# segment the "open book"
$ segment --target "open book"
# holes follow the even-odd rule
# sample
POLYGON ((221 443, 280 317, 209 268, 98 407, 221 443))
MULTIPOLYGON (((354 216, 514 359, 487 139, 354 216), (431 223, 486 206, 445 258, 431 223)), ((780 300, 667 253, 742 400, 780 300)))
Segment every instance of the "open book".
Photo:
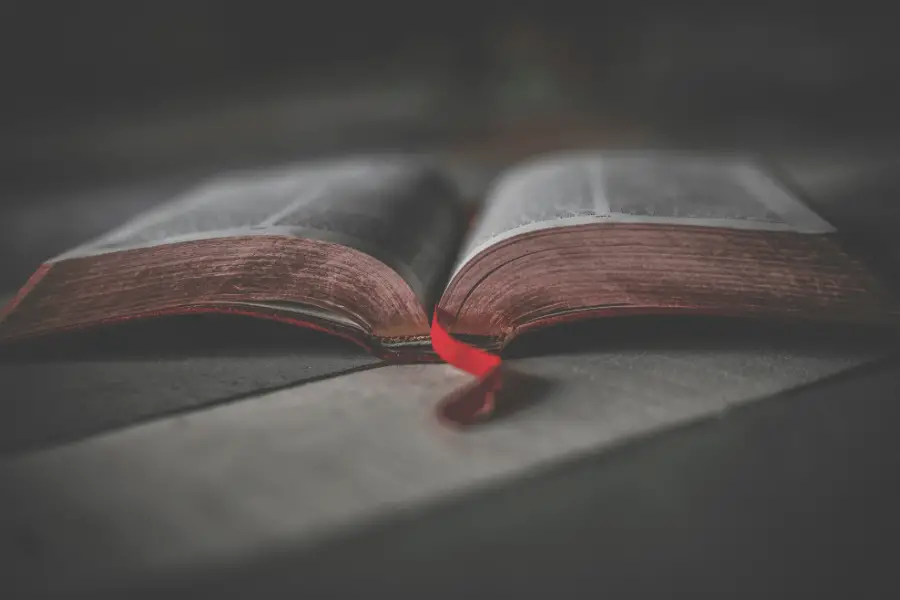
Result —
POLYGON ((436 306, 452 316, 449 332, 477 346, 495 351, 523 332, 566 321, 620 315, 686 313, 743 317, 859 323, 897 323, 897 299, 863 263, 844 252, 833 228, 762 167, 746 158, 627 152, 599 154, 579 153, 539 158, 509 169, 496 182, 474 219, 441 169, 414 157, 375 157, 311 163, 220 177, 86 245, 45 263, 0 315, 0 341, 5 342, 136 319, 202 312, 238 313, 312 327, 349 338, 382 357, 428 358, 430 350, 430 316, 436 306))

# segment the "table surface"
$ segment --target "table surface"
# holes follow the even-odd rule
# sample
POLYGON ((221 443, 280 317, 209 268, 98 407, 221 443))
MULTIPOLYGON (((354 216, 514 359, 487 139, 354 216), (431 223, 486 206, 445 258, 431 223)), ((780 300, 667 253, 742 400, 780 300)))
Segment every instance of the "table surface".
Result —
MULTIPOLYGON (((2 586, 15 591, 156 592, 215 590, 218 594, 379 589, 417 593, 527 590, 568 582, 622 591, 735 591, 827 590, 888 577, 870 545, 887 539, 897 522, 890 507, 895 495, 900 374, 894 341, 870 334, 743 327, 738 324, 662 320, 596 324, 535 338, 513 352, 514 386, 535 401, 518 412, 473 431, 457 432, 438 427, 433 415, 435 401, 467 379, 446 365, 386 366, 294 386, 288 371, 316 353, 299 351, 256 362, 278 365, 253 386, 284 388, 259 394, 225 395, 224 401, 177 412, 149 410, 126 427, 112 425, 81 439, 58 439, 0 458, 0 565, 2 586)), ((898 213, 884 193, 895 188, 891 157, 871 161, 784 157, 793 178, 803 186, 813 203, 844 230, 884 238, 884 256, 897 256, 891 221, 898 213)), ((80 374, 93 370, 124 382, 128 368, 139 380, 157 373, 149 395, 165 380, 195 396, 244 361, 239 357, 211 358, 207 369, 167 367, 152 353, 137 362, 104 356, 54 361, 73 402, 91 395, 80 374)), ((5 382, 41 367, 0 366, 5 382)), ((134 391, 127 384, 109 397, 126 405, 134 391)), ((78 407, 55 401, 52 410, 78 412, 78 407)), ((360 367, 367 363, 360 355, 347 355, 360 367)), ((54 394, 52 384, 35 395, 54 394)))

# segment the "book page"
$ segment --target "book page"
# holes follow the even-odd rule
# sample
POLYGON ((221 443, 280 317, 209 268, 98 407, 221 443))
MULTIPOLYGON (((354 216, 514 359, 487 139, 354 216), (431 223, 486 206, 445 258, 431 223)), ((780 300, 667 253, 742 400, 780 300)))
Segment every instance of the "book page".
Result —
POLYGON ((464 213, 451 184, 420 160, 403 157, 372 157, 307 163, 291 167, 226 175, 214 179, 88 244, 63 255, 55 260, 202 239, 256 235, 286 235, 330 241, 358 249, 379 259, 403 276, 420 298, 424 298, 446 273, 447 264, 455 255, 464 226, 464 213))
POLYGON ((679 154, 623 152, 599 154, 573 154, 540 159, 515 168, 500 178, 489 195, 484 211, 465 244, 457 269, 486 248, 512 236, 538 229, 601 222, 657 223, 826 234, 834 228, 800 202, 794 195, 751 160, 737 157, 696 156, 679 154))

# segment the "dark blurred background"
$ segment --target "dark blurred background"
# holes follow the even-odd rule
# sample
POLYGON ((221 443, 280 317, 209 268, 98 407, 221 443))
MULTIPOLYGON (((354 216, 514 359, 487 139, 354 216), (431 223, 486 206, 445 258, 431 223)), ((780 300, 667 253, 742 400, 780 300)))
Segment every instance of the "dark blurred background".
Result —
POLYGON ((220 170, 295 160, 310 156, 397 149, 437 153, 492 170, 533 152, 573 146, 653 146, 770 151, 890 154, 898 141, 899 57, 895 20, 853 2, 826 9, 811 2, 765 3, 652 2, 510 3, 248 3, 220 2, 5 2, 0 9, 0 56, 3 78, 0 115, 0 291, 13 289, 44 259, 105 230, 210 173, 220 170))
MULTIPOLYGON (((655 147, 758 152, 773 159, 840 231, 892 244, 893 268, 900 264, 900 36, 889 8, 876 11, 864 3, 778 2, 424 2, 36 1, 5 0, 0 8, 0 299, 18 288, 41 262, 109 229, 216 172, 340 154, 398 150, 436 154, 454 171, 467 195, 476 199, 498 169, 529 154, 569 147, 655 147)), ((896 452, 896 360, 858 376, 800 390, 807 400, 777 397, 745 416, 723 416, 656 446, 581 463, 550 479, 538 477, 459 505, 386 526, 384 534, 337 543, 298 567, 294 553, 265 555, 257 562, 204 572, 217 592, 267 589, 306 577, 364 588, 370 582, 435 591, 434 577, 459 583, 507 578, 511 588, 575 574, 607 589, 683 589, 700 578, 699 588, 767 596, 781 580, 827 591, 835 580, 853 589, 891 575, 891 552, 874 551, 867 537, 896 541, 896 452)), ((188 564, 196 547, 219 561, 219 540, 289 540, 293 515, 329 498, 328 485, 369 498, 343 467, 372 452, 405 467, 389 426, 364 424, 374 437, 348 449, 345 463, 328 454, 362 429, 342 408, 288 414, 288 405, 274 401, 202 424, 172 419, 175 434, 146 432, 126 440, 13 465, 4 482, 29 481, 25 515, 52 515, 48 522, 4 531, 26 565, 36 565, 35 582, 62 564, 63 580, 84 565, 113 577, 124 564, 188 564), (339 421, 333 445, 292 446, 283 440, 339 421), (242 519, 185 548, 167 546, 170 539, 186 539, 247 510, 253 525, 242 519), (334 468, 335 478, 304 504, 305 475, 334 468), (237 487, 253 492, 227 500, 237 487), (165 537, 176 522, 181 538, 165 537)), ((246 390, 272 389, 369 363, 323 345, 281 344, 264 329, 258 345, 237 349, 222 339, 248 340, 233 329, 202 341, 217 350, 141 346, 142 356, 90 357, 79 347, 78 360, 6 365, 7 431, 25 423, 114 423, 246 397, 246 390)), ((811 381, 831 368, 829 348, 812 335, 803 343, 822 347, 808 355, 759 348, 714 326, 724 351, 677 352, 699 336, 660 334, 654 325, 625 345, 624 359, 607 353, 629 334, 585 335, 609 345, 539 364, 564 366, 573 386, 548 430, 523 422, 526 437, 599 414, 613 431, 638 413, 652 422, 714 396, 767 390, 783 381, 811 381), (620 389, 600 411, 567 415, 565 401, 606 391, 620 389), (671 404, 651 400, 669 392, 642 392, 641 381, 673 389, 671 404)), ((481 448, 511 454, 516 447, 516 423, 481 448)), ((422 465, 455 467, 424 452, 422 465)), ((487 455, 460 445, 465 462, 487 455)), ((354 395, 339 386, 325 404, 354 395)), ((386 401, 386 418, 408 405, 386 401)), ((385 485, 406 489, 386 468, 385 485)), ((780 340, 770 330, 753 331, 761 338, 780 340)))

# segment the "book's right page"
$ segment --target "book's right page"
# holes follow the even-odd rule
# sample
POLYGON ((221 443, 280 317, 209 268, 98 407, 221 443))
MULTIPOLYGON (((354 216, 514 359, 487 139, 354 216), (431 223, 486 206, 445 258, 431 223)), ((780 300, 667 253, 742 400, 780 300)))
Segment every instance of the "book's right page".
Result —
POLYGON ((486 248, 516 235, 539 229, 608 221, 612 222, 707 226, 806 233, 831 233, 835 228, 802 203, 782 184, 777 181, 754 159, 740 156, 710 156, 667 153, 610 152, 601 154, 569 154, 517 166, 500 178, 493 188, 481 219, 467 241, 456 270, 486 248))
POLYGON ((756 159, 737 155, 699 155, 683 153, 632 151, 628 152, 578 153, 541 157, 514 168, 496 181, 480 218, 468 235, 440 304, 456 321, 455 333, 483 337, 488 345, 503 343, 527 329, 562 321, 599 316, 689 313, 701 315, 860 323, 897 322, 897 297, 861 258, 847 253, 834 227, 802 202, 793 191, 756 159))

